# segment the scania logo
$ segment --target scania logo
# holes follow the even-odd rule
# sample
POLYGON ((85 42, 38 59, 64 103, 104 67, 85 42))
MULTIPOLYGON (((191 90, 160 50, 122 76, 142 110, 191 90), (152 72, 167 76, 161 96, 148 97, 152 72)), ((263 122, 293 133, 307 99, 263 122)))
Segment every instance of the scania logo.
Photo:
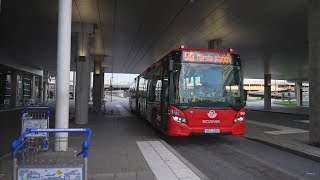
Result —
POLYGON ((202 120, 202 123, 205 124, 219 124, 220 122, 220 120, 202 120))
POLYGON ((217 115, 217 113, 213 110, 212 110, 208 113, 207 114, 209 118, 215 118, 217 115))

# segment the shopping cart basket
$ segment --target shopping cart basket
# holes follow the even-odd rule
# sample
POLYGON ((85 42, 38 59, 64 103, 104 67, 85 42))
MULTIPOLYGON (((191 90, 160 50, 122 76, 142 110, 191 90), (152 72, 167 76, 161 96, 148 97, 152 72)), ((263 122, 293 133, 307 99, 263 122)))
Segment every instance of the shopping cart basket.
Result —
MULTIPOLYGON (((48 129, 49 127, 49 119, 51 111, 51 108, 49 107, 33 106, 28 106, 30 107, 23 108, 21 111, 21 120, 22 124, 21 133, 22 134, 28 129, 34 128, 41 129, 48 129)), ((37 137, 48 138, 47 133, 43 132, 45 133, 31 133, 26 136, 28 137, 37 137)))
POLYGON ((80 128, 76 129, 27 129, 17 140, 13 141, 11 146, 13 154, 13 179, 16 180, 81 180, 87 180, 87 170, 89 143, 91 135, 91 130, 88 128, 83 129, 80 128), (46 142, 41 138, 29 137, 27 136, 32 133, 36 134, 41 133, 48 133, 48 138, 46 142), (82 133, 80 136, 74 133, 82 133), (65 149, 60 147, 65 146, 65 149), (68 142, 68 149, 66 146, 68 142), (68 136, 65 134, 68 133, 68 136))

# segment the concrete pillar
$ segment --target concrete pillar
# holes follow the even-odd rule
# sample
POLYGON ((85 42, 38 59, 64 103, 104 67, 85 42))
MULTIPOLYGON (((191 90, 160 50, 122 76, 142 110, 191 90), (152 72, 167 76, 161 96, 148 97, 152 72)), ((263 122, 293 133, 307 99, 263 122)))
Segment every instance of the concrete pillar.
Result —
POLYGON ((105 100, 104 99, 104 93, 105 95, 104 88, 104 74, 103 69, 102 67, 102 72, 103 72, 101 76, 101 99, 105 100))
POLYGON ((271 109, 271 74, 270 61, 270 57, 268 56, 266 56, 264 60, 264 109, 267 109, 265 110, 271 109))
POLYGON ((309 111, 310 113, 309 118, 310 122, 309 127, 309 138, 310 144, 320 145, 320 130, 319 132, 320 126, 320 95, 319 97, 320 89, 320 44, 320 2, 317 0, 310 0, 309 3, 308 27, 308 31, 309 53, 309 94, 310 102, 309 111))
POLYGON ((218 39, 213 39, 215 40, 210 40, 208 43, 208 49, 221 49, 222 47, 221 48, 222 42, 222 40, 218 39))
MULTIPOLYGON (((91 84, 93 81, 91 75, 91 69, 89 69, 89 84, 88 89, 89 89, 88 92, 89 92, 88 99, 89 103, 92 99, 92 93, 91 90, 92 92, 91 88, 92 90, 91 84)), ((89 68, 91 67, 92 63, 90 60, 89 64, 89 68)))
POLYGON ((295 86, 295 92, 296 102, 297 106, 302 106, 303 104, 303 98, 302 91, 303 93, 302 88, 302 83, 296 83, 295 86))
POLYGON ((44 71, 43 84, 43 104, 47 104, 48 100, 48 74, 49 76, 48 71, 44 71))
POLYGON ((15 71, 11 71, 11 93, 10 106, 11 110, 12 108, 16 108, 17 94, 17 72, 15 71))
MULTIPOLYGON (((71 30, 72 8, 72 0, 59 0, 58 15, 58 25, 57 58, 57 65, 56 88, 56 111, 55 128, 69 128, 69 97, 70 75, 70 64, 71 42, 71 30)), ((68 147, 68 141, 67 143, 68 133, 58 133, 55 137, 59 140, 65 140, 62 142, 57 142, 55 145, 55 151, 66 151, 68 147)))
POLYGON ((73 97, 75 100, 76 92, 76 71, 73 71, 73 97))
POLYGON ((31 94, 31 98, 36 99, 37 98, 36 95, 36 82, 35 84, 36 80, 36 76, 34 75, 32 76, 31 85, 31 89, 32 93, 31 94))
POLYGON ((43 100, 44 104, 47 104, 48 102, 48 82, 44 82, 44 95, 43 100))
POLYGON ((93 84, 93 111, 96 112, 100 112, 101 110, 101 99, 103 98, 102 94, 103 94, 102 88, 103 90, 104 82, 104 74, 102 66, 102 61, 103 57, 95 57, 94 63, 94 67, 93 84))
POLYGON ((76 80, 76 90, 75 121, 76 124, 87 124, 88 122, 88 98, 89 100, 88 94, 89 96, 88 88, 90 80, 89 79, 89 63, 90 59, 89 54, 89 35, 86 33, 78 33, 78 58, 76 63, 77 67, 76 80))
POLYGON ((44 89, 43 86, 44 80, 43 82, 44 77, 42 76, 40 76, 39 81, 39 93, 40 99, 39 97, 40 101, 40 104, 43 104, 44 92, 43 93, 44 89))

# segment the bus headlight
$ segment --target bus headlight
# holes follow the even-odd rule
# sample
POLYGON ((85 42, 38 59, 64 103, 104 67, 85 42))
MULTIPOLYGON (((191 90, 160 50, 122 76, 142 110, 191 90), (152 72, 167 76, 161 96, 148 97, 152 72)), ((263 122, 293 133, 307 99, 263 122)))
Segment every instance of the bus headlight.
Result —
POLYGON ((243 121, 245 119, 242 117, 236 117, 238 118, 234 118, 234 122, 237 123, 239 123, 243 121))
POLYGON ((172 116, 172 119, 177 122, 180 123, 187 123, 187 118, 183 117, 176 116, 172 116))

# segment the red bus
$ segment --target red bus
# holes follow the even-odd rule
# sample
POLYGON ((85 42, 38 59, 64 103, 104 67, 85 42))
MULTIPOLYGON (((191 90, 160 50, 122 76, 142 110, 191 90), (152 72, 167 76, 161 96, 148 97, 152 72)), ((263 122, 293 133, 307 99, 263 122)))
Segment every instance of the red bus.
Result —
POLYGON ((131 94, 129 101, 131 110, 136 112, 139 116, 145 119, 158 129, 170 136, 187 136, 191 134, 220 134, 243 135, 245 127, 245 107, 246 94, 243 88, 243 78, 241 66, 240 56, 231 50, 225 51, 219 50, 180 48, 172 51, 148 68, 136 78, 130 89, 131 94))

